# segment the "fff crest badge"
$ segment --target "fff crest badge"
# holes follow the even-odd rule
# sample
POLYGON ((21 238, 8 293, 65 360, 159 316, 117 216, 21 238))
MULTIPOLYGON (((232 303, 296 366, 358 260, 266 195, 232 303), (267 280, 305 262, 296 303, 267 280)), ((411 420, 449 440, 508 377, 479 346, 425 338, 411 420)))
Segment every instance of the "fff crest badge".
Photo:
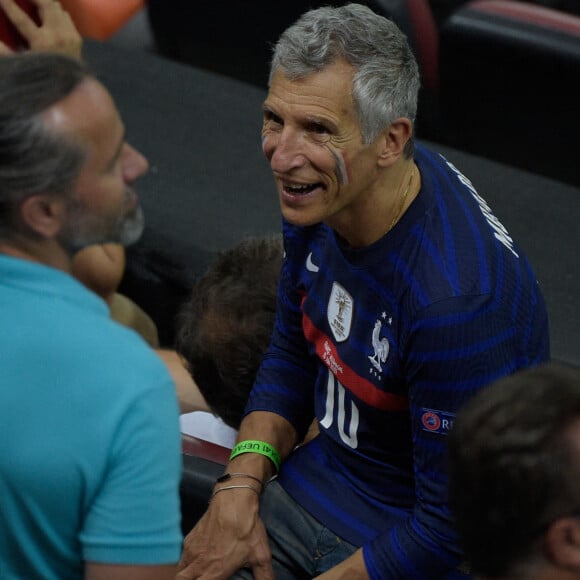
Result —
POLYGON ((353 313, 353 300, 350 294, 338 283, 334 281, 328 303, 327 310, 327 318, 334 337, 337 342, 342 342, 348 339, 351 328, 353 313))

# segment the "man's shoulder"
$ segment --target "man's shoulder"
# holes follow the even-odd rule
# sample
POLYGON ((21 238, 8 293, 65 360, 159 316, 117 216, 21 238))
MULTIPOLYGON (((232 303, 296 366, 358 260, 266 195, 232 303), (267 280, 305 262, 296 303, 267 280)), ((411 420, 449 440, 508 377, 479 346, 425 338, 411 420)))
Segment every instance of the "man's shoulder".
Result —
POLYGON ((165 366, 153 350, 137 332, 111 319, 107 305, 103 300, 66 273, 47 267, 36 268, 16 263, 14 267, 22 269, 24 275, 0 287, 4 321, 10 333, 2 343, 7 349, 13 349, 15 356, 28 358, 32 352, 38 364, 61 370, 71 380, 76 373, 87 388, 93 377, 103 377, 102 384, 107 380, 117 385, 122 383, 140 385, 139 388, 171 382, 165 366))
POLYGON ((86 337, 85 346, 103 354, 113 364, 124 362, 123 368, 118 369, 120 373, 129 372, 145 375, 152 373, 158 374, 165 371, 166 367, 154 351, 136 331, 123 325, 108 317, 97 317, 90 336, 86 337))

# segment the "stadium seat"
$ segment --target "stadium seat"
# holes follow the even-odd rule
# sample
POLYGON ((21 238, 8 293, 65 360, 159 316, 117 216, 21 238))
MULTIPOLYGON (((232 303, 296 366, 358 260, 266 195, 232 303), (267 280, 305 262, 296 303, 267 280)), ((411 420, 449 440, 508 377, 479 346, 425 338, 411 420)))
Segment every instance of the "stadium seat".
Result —
POLYGON ((206 510, 211 493, 216 480, 223 472, 229 457, 230 450, 207 441, 183 435, 182 444, 183 474, 180 487, 180 495, 182 520, 181 525, 183 534, 187 534, 206 510))
POLYGON ((444 131, 441 136, 446 144, 486 157, 574 184, 580 184, 580 174, 577 169, 577 141, 580 124, 580 89, 576 79, 580 66, 580 17, 526 2, 507 0, 476 0, 466 4, 451 15, 440 32, 440 100, 444 131))

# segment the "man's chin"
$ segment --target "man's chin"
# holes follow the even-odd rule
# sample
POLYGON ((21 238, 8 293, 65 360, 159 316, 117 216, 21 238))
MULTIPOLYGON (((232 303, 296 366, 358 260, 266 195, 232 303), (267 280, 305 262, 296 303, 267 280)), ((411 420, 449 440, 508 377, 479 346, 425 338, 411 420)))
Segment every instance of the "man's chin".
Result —
POLYGON ((118 242, 124 246, 128 246, 137 242, 141 237, 144 231, 145 223, 144 213, 141 206, 137 206, 134 212, 124 220, 120 229, 118 242))
POLYGON ((135 210, 125 217, 114 229, 110 227, 109 232, 103 231, 103 229, 93 226, 88 232, 86 227, 84 232, 79 232, 79 228, 70 227, 67 234, 61 236, 60 241, 61 245, 72 255, 89 246, 99 245, 107 243, 116 243, 126 246, 133 244, 139 240, 143 233, 145 225, 144 213, 140 205, 135 210))
POLYGON ((300 227, 308 227, 319 223, 323 221, 322 217, 319 213, 302 211, 301 209, 290 208, 283 205, 281 209, 283 217, 291 224, 300 227))

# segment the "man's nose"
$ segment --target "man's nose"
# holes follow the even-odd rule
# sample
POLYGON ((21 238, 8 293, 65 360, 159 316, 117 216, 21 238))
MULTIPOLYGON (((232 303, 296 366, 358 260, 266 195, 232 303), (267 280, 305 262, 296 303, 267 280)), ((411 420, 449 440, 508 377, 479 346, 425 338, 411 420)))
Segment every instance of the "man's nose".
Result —
POLYGON ((125 142, 122 155, 123 157, 123 178, 127 183, 131 183, 146 173, 149 168, 149 164, 145 156, 132 146, 125 142))
MULTIPOLYGON (((266 139, 272 139, 269 159, 272 170, 278 172, 283 173, 302 166, 306 163, 304 136, 301 132, 285 127, 282 131, 266 139)), ((268 142, 265 145, 266 154, 268 155, 268 142)))

